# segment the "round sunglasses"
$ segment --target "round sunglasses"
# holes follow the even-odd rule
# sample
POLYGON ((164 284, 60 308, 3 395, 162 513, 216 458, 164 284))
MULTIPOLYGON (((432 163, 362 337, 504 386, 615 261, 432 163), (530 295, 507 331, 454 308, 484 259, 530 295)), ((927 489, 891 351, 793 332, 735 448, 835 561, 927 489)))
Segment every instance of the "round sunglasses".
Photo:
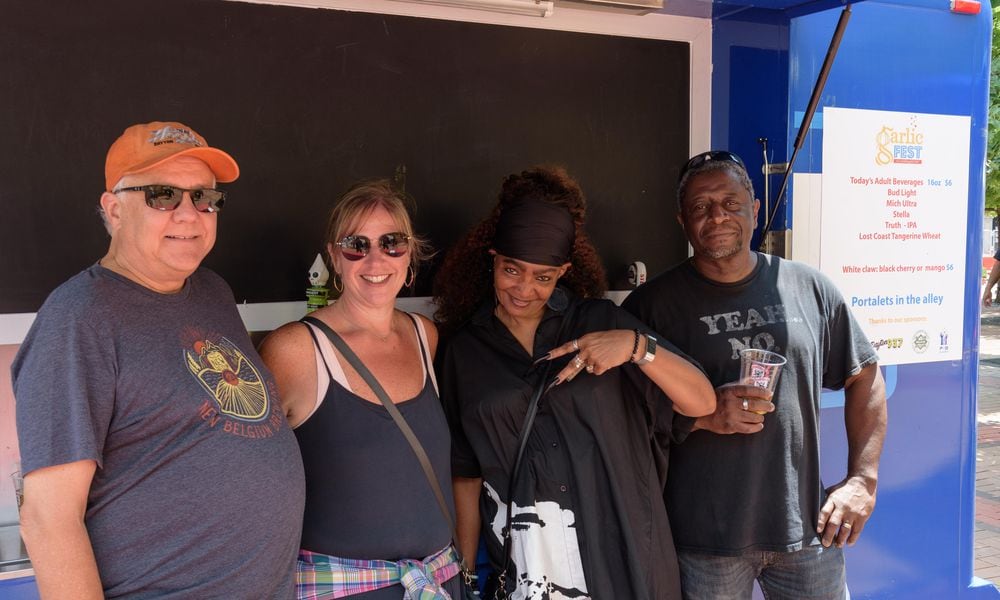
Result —
MULTIPOLYGON (((356 235, 351 235, 345 237, 336 243, 345 259, 352 261, 361 260, 369 254, 372 246, 372 240, 366 236, 356 235)), ((377 245, 385 255, 395 258, 404 256, 409 251, 409 236, 400 232, 393 232, 380 235, 376 241, 377 245)))

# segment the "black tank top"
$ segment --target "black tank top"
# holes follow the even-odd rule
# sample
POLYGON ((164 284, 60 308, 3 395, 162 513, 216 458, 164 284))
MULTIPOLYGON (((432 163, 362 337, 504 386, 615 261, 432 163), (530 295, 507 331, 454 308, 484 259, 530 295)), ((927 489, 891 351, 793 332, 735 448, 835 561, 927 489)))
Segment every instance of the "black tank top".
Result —
MULTIPOLYGON (((303 549, 343 558, 397 560, 404 558, 421 559, 445 547, 451 540, 450 524, 446 522, 418 460, 401 432, 382 405, 372 403, 344 388, 332 376, 321 406, 295 429, 304 464, 306 480, 306 500, 301 545, 303 549)), ((417 333, 426 374, 424 386, 417 397, 395 404, 422 444, 432 464, 453 516, 450 461, 450 434, 436 391, 432 384, 423 340, 418 328, 417 333)))

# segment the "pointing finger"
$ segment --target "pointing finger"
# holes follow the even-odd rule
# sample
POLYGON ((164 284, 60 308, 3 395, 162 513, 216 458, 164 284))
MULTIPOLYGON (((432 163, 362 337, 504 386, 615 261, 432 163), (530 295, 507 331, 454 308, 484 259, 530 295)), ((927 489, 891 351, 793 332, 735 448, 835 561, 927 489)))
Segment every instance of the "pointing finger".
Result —
POLYGON ((578 356, 571 360, 567 366, 562 369, 558 375, 558 380, 560 384, 565 382, 570 381, 578 375, 585 368, 586 363, 578 356))
POLYGON ((579 350, 578 340, 575 339, 554 348, 544 357, 550 360, 575 352, 579 350))

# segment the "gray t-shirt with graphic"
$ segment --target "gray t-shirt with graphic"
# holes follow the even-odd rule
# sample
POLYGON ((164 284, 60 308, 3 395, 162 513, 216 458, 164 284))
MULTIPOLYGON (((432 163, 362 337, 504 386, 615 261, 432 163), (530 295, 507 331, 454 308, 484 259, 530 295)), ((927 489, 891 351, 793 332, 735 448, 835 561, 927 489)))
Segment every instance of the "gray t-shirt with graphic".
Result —
MULTIPOLYGON (((677 549, 731 556, 746 550, 793 551, 819 543, 814 529, 825 492, 820 477, 819 448, 819 421, 821 389, 841 389, 847 379, 878 358, 836 287, 826 277, 808 266, 759 253, 757 266, 748 278, 730 285, 709 280, 686 262, 660 275, 631 294, 622 305, 701 364, 714 387, 740 379, 739 350, 745 347, 768 349, 787 357, 774 397, 775 411, 765 417, 763 430, 753 434, 722 435, 703 430, 692 432, 683 443, 672 447, 666 490, 667 505, 677 549)), ((689 429, 693 420, 679 417, 689 429)))
POLYGON ((294 565, 299 541, 304 500, 304 478, 299 450, 281 409, 274 382, 255 351, 236 310, 231 290, 219 276, 200 268, 177 294, 158 294, 96 264, 58 287, 43 305, 12 366, 22 469, 27 474, 40 468, 93 458, 98 466, 90 490, 85 518, 106 597, 211 598, 294 598, 294 565))

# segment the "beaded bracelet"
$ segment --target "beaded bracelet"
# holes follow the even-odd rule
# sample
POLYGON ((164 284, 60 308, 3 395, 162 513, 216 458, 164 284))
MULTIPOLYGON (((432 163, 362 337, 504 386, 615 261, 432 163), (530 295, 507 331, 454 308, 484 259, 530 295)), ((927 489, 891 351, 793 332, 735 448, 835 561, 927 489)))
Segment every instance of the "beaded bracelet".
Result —
POLYGON ((639 348, 640 332, 637 328, 633 331, 635 335, 633 348, 629 358, 629 362, 634 363, 636 362, 635 356, 639 348))

